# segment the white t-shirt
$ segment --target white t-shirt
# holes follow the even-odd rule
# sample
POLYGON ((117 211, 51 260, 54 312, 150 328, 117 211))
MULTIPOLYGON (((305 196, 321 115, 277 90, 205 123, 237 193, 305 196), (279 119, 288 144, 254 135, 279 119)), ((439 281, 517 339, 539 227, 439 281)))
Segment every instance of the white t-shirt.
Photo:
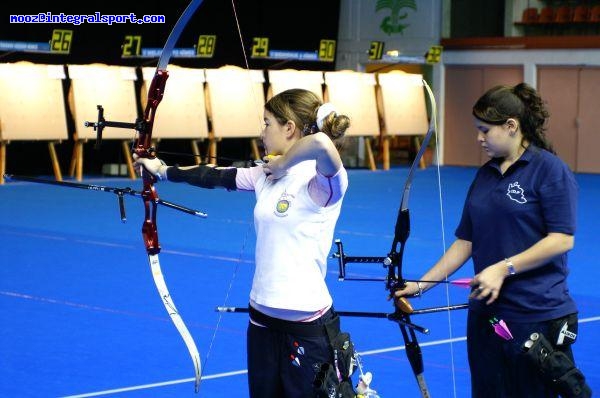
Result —
POLYGON ((302 162, 290 168, 285 176, 273 181, 268 181, 260 166, 247 169, 238 169, 236 177, 237 190, 255 190, 257 201, 254 211, 254 218, 257 240, 255 259, 256 267, 250 297, 251 302, 257 304, 260 310, 270 315, 279 314, 278 309, 306 312, 315 312, 331 306, 332 300, 324 280, 327 268, 327 259, 332 243, 335 225, 339 216, 343 197, 348 185, 347 171, 342 167, 334 177, 325 177, 316 172, 316 162, 312 160, 302 162), (269 307, 274 311, 265 311, 265 307, 269 307), (315 203, 314 197, 320 204, 315 203))

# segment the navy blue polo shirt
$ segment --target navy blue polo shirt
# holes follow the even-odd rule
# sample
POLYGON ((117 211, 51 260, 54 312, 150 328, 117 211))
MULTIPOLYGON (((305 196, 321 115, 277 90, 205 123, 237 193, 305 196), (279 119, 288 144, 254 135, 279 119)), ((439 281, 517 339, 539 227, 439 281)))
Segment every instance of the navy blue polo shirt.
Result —
MULTIPOLYGON (((502 174, 499 167, 501 159, 492 159, 479 169, 469 189, 460 222, 455 232, 457 238, 472 242, 472 257, 475 274, 481 272, 484 268, 524 251, 552 232, 574 235, 576 227, 576 211, 578 187, 573 174, 565 163, 552 153, 530 145, 520 158, 502 174)), ((536 322, 557 318, 577 311, 576 306, 569 294, 567 283, 568 268, 566 252, 550 260, 546 265, 506 278, 503 284, 499 298, 492 305, 486 305, 484 300, 470 300, 470 308, 475 311, 488 313, 510 321, 536 322)))

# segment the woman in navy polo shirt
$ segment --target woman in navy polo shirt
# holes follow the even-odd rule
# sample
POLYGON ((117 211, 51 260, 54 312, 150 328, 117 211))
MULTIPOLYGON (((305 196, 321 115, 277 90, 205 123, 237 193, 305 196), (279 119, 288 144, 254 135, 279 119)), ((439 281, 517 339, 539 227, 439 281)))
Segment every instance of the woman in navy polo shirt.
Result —
MULTIPOLYGON (((470 296, 467 331, 467 347, 471 373, 472 397, 555 397, 560 393, 564 396, 585 397, 572 392, 590 393, 579 370, 575 368, 571 346, 577 335, 577 309, 567 286, 567 252, 573 248, 576 225, 576 210, 578 187, 570 169, 555 153, 545 136, 545 123, 549 115, 542 99, 534 89, 525 83, 514 86, 497 86, 486 92, 473 107, 478 142, 491 159, 479 169, 469 189, 460 222, 455 233, 456 239, 443 256, 421 279, 425 281, 443 280, 451 275, 471 258, 474 266, 473 290, 470 296), (512 335, 499 336, 494 327, 502 320, 512 335), (542 351, 551 352, 553 374, 546 368, 552 364, 538 357, 542 351), (551 381, 564 376, 561 382, 551 381)), ((395 293, 396 297, 415 297, 434 286, 433 282, 408 282, 406 288, 395 293)))

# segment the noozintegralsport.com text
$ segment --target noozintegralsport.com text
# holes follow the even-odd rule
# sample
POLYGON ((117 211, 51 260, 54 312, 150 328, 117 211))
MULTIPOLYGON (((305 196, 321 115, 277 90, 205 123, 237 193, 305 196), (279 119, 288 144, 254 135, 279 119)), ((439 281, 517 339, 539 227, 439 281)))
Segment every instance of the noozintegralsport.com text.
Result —
POLYGON ((9 15, 10 23, 66 23, 76 25, 87 23, 98 23, 111 25, 117 23, 121 24, 128 23, 138 24, 153 23, 165 23, 165 15, 144 15, 138 18, 135 13, 116 15, 104 15, 100 12, 84 15, 59 13, 54 15, 52 12, 45 12, 31 15, 9 15))

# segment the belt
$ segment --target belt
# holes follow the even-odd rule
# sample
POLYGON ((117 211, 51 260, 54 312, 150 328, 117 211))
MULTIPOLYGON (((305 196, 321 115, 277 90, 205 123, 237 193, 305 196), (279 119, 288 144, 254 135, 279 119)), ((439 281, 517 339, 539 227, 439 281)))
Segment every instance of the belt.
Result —
POLYGON ((284 320, 272 317, 261 312, 249 305, 249 315, 252 320, 271 329, 290 334, 300 336, 309 337, 328 336, 330 339, 339 333, 339 317, 331 307, 322 317, 331 315, 331 319, 323 324, 312 323, 317 322, 321 319, 311 322, 301 322, 284 320))

